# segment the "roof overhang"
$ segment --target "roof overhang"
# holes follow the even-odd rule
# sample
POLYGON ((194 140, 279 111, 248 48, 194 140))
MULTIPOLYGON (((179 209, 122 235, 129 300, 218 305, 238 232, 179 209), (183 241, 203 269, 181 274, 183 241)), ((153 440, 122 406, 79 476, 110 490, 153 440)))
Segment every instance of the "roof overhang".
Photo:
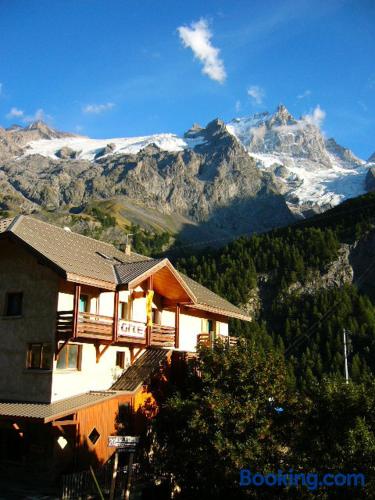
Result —
POLYGON ((186 304, 184 307, 191 310, 204 311, 223 317, 230 318, 238 319, 244 321, 251 322, 252 318, 240 312, 236 313, 237 312, 222 309, 213 307, 208 305, 195 303, 196 304, 186 304))
POLYGON ((101 393, 97 392, 87 393, 51 403, 38 403, 16 402, 0 402, 0 419, 15 419, 30 420, 42 423, 48 423, 71 414, 75 413, 80 410, 97 405, 122 395, 131 394, 130 392, 104 391, 101 393))
POLYGON ((149 278, 153 277, 153 287, 156 292, 170 300, 175 300, 176 302, 189 303, 195 303, 197 300, 195 295, 183 280, 178 272, 167 258, 166 258, 158 262, 149 269, 130 281, 124 285, 118 285, 118 289, 133 289, 140 285, 149 278))

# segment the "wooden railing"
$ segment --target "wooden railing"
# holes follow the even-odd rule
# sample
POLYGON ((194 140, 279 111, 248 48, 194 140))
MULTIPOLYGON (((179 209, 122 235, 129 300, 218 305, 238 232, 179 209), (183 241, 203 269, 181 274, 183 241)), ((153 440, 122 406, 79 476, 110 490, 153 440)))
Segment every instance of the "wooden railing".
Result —
MULTIPOLYGON (((77 332, 77 338, 83 338, 103 340, 108 341, 113 339, 113 330, 114 318, 110 316, 106 316, 84 312, 78 313, 77 332)), ((116 343, 123 344, 131 344, 146 345, 146 325, 144 322, 119 320, 119 325, 116 343), (128 332, 124 325, 129 327, 128 332)), ((172 327, 154 324, 151 328, 151 346, 162 347, 174 347, 175 343, 175 328, 172 327)), ((58 339, 65 340, 73 337, 74 316, 73 311, 59 311, 57 314, 57 324, 56 328, 58 339)))
POLYGON ((198 334, 197 339, 197 347, 212 347, 215 341, 217 342, 221 342, 228 347, 232 347, 237 345, 238 339, 237 337, 216 334, 213 332, 206 332, 198 334))
POLYGON ((86 312, 79 312, 78 315, 77 333, 77 337, 93 337, 108 340, 112 338, 113 332, 113 317, 94 314, 86 312))
POLYGON ((56 327, 57 335, 60 339, 66 338, 64 337, 70 338, 73 334, 73 311, 59 311, 57 314, 57 323, 56 327))
POLYGON ((155 324, 151 328, 151 346, 170 347, 174 347, 175 343, 175 339, 176 331, 174 327, 166 326, 155 324))

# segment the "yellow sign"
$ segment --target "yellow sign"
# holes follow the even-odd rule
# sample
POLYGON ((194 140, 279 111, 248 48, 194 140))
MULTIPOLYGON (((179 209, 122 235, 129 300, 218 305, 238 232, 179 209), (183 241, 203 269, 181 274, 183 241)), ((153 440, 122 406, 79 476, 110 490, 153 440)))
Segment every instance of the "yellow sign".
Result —
POLYGON ((152 318, 152 307, 154 292, 153 290, 148 290, 146 297, 146 308, 147 322, 147 326, 152 326, 153 323, 152 318))

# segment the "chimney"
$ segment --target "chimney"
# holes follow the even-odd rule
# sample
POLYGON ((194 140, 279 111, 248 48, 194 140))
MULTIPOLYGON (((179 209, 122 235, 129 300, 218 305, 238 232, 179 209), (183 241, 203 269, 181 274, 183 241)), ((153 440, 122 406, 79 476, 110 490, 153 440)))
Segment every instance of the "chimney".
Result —
POLYGON ((126 241, 124 245, 123 244, 124 250, 125 255, 130 256, 131 254, 131 237, 134 235, 132 234, 127 234, 126 237, 126 241))

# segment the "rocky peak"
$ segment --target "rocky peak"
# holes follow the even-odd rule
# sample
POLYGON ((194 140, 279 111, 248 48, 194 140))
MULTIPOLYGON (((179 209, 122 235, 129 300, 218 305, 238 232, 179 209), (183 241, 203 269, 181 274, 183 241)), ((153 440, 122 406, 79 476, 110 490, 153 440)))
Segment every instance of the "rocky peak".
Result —
POLYGON ((191 139, 195 138, 201 135, 202 135, 202 131, 204 130, 202 126, 196 123, 194 123, 190 129, 184 133, 184 138, 191 139))
POLYGON ((59 137, 61 133, 54 129, 50 127, 44 122, 42 120, 38 120, 31 123, 22 130, 25 132, 30 131, 34 131, 36 132, 42 137, 47 139, 59 137))
POLYGON ((340 145, 332 138, 326 139, 326 146, 327 150, 337 158, 344 162, 348 164, 348 166, 353 167, 353 165, 360 165, 363 163, 360 159, 355 156, 351 150, 340 145))
POLYGON ((375 152, 368 158, 367 162, 370 163, 375 163, 375 152))
POLYGON ((297 120, 292 116, 284 104, 280 104, 277 108, 276 112, 267 120, 269 127, 280 126, 290 125, 298 123, 297 122, 297 120))

